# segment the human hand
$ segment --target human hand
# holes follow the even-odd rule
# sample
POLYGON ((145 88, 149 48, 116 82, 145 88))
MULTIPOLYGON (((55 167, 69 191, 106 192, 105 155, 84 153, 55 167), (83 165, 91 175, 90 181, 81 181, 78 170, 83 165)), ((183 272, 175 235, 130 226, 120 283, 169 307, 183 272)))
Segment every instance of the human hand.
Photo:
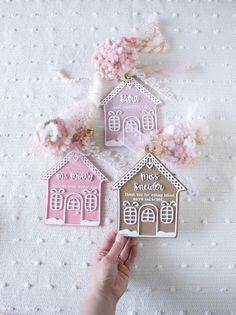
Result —
POLYGON ((128 238, 119 234, 114 230, 112 230, 96 255, 93 267, 92 277, 86 300, 89 304, 83 314, 94 314, 98 315, 114 314, 116 305, 119 299, 126 290, 128 285, 129 275, 137 255, 137 242, 135 238, 128 238))
POLYGON ((92 290, 98 292, 103 296, 108 296, 116 302, 118 301, 125 291, 127 289, 129 277, 130 272, 137 254, 137 242, 135 238, 128 238, 116 233, 113 229, 109 234, 107 238, 99 250, 96 256, 94 265, 93 269, 92 280, 92 290))

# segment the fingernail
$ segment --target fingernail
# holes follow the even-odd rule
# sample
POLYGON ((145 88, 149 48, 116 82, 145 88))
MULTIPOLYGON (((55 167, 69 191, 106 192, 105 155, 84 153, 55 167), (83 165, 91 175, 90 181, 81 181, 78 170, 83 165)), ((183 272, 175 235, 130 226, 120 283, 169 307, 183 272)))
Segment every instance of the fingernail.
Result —
POLYGON ((116 239, 117 242, 122 242, 125 238, 123 235, 119 234, 117 234, 116 239))

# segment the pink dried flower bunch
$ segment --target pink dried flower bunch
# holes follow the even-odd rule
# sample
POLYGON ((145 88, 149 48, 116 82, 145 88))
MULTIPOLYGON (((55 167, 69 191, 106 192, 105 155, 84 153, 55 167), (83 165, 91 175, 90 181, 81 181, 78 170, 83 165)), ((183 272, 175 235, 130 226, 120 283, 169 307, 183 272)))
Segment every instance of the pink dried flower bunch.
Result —
POLYGON ((84 139, 87 135, 86 128, 86 119, 83 118, 79 119, 75 119, 74 121, 67 123, 60 118, 56 118, 46 122, 37 128, 36 133, 36 142, 46 149, 55 154, 59 154, 67 151, 75 147, 80 148, 83 144, 84 139))
POLYGON ((123 38, 120 40, 114 41, 107 39, 104 43, 99 46, 92 56, 92 62, 102 78, 111 80, 116 79, 124 79, 124 75, 133 69, 137 63, 137 54, 135 49, 131 43, 123 38))
POLYGON ((173 125, 171 125, 163 129, 159 129, 157 134, 151 136, 151 146, 156 154, 160 156, 164 156, 170 161, 176 164, 187 164, 191 162, 195 158, 199 155, 196 146, 198 143, 202 143, 202 138, 200 135, 200 131, 193 128, 190 122, 180 122, 173 125))

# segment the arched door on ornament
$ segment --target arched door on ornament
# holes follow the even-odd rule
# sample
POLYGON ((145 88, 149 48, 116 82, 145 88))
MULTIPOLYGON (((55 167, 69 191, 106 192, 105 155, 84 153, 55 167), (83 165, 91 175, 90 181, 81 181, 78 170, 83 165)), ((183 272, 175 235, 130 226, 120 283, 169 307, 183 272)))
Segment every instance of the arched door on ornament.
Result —
POLYGON ((158 211, 157 207, 151 204, 145 204, 139 208, 139 235, 145 235, 156 236, 156 234, 158 230, 158 211))
POLYGON ((128 118, 127 116, 123 122, 123 134, 124 144, 139 144, 141 141, 141 137, 140 122, 138 118, 134 116, 129 116, 128 118))
POLYGON ((83 209, 83 200, 80 194, 74 193, 72 193, 66 197, 65 204, 64 214, 65 220, 65 224, 69 224, 74 225, 80 224, 81 220, 82 213, 83 209))

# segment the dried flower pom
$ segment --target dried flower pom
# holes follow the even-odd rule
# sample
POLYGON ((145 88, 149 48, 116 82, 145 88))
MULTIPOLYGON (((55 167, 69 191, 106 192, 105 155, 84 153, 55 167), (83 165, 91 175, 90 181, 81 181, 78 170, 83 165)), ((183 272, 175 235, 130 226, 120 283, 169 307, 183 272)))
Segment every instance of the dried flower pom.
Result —
POLYGON ((42 125, 37 128, 36 133, 36 142, 46 149, 50 151, 55 154, 59 154, 67 151, 74 148, 82 149, 83 143, 86 137, 91 136, 87 134, 87 129, 86 127, 88 122, 86 118, 75 119, 67 123, 60 118, 56 118, 46 122, 42 125))
POLYGON ((68 131, 65 123, 64 120, 63 120, 59 118, 55 118, 57 119, 53 119, 46 122, 42 125, 37 128, 36 133, 36 141, 45 148, 55 153, 59 151, 66 151, 70 141, 68 141, 68 131))
POLYGON ((92 58, 92 62, 102 78, 111 80, 116 79, 123 79, 125 74, 133 69, 137 63, 137 57, 136 50, 131 46, 129 42, 123 39, 116 41, 114 41, 107 39, 104 43, 100 45, 93 55, 92 58))
POLYGON ((201 135, 201 130, 193 128, 190 122, 180 122, 176 124, 168 126, 168 127, 163 129, 159 129, 157 134, 151 135, 150 144, 150 148, 159 156, 166 157, 170 161, 177 164, 187 164, 191 162, 195 158, 199 155, 196 148, 197 144, 203 142, 203 135, 201 135))

